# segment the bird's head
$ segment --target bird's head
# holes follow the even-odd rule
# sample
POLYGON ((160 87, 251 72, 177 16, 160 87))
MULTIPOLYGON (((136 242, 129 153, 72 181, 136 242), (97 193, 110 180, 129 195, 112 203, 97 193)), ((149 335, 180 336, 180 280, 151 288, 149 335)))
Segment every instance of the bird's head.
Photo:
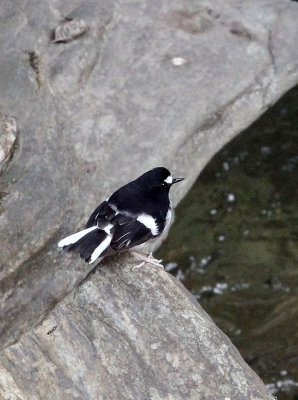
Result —
POLYGON ((136 181, 142 188, 151 191, 160 192, 164 192, 168 193, 172 185, 179 182, 185 178, 173 178, 169 170, 163 167, 157 167, 145 173, 139 177, 136 181))

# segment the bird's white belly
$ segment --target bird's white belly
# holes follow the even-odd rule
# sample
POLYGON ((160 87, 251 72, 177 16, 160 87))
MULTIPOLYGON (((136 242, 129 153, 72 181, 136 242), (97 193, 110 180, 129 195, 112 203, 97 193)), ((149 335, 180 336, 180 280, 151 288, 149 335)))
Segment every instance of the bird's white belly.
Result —
POLYGON ((164 230, 168 230, 167 229, 169 226, 171 221, 172 215, 172 214, 171 205, 167 213, 166 218, 165 226, 164 230))

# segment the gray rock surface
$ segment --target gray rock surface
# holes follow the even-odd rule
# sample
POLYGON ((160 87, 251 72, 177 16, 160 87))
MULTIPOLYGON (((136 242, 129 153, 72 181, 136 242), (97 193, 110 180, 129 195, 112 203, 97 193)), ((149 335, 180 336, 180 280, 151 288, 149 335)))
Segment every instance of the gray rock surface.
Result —
POLYGON ((16 146, 17 140, 17 133, 18 133, 16 121, 14 118, 4 115, 0 116, 0 127, 1 131, 0 136, 0 172, 3 172, 9 163, 11 158, 13 155, 16 146))
POLYGON ((74 257, 57 251, 57 242, 61 237, 81 228, 94 207, 115 189, 150 168, 161 164, 188 179, 174 191, 174 204, 185 194, 203 167, 217 150, 255 119, 297 81, 298 73, 298 4, 287 0, 211 1, 141 1, 55 0, 48 2, 33 0, 4 1, 0 2, 0 96, 1 114, 16 121, 18 146, 10 145, 0 183, 0 345, 4 348, 18 340, 22 334, 37 323, 89 273, 91 267, 74 257), (55 43, 57 32, 67 39, 55 43), (79 22, 79 26, 67 24, 71 19, 79 22))
POLYGON ((102 400, 204 400, 272 400, 262 382, 243 360, 236 349, 200 307, 196 301, 176 279, 158 267, 147 266, 140 270, 130 271, 136 262, 128 256, 122 256, 111 261, 106 262, 77 289, 60 302, 45 320, 0 354, 0 389, 2 385, 2 399, 19 400, 87 400, 91 399, 102 400))
POLYGON ((62 236, 81 228, 94 207, 115 189, 153 166, 164 165, 188 179, 175 190, 175 203, 187 191, 205 164, 219 148, 249 124, 296 82, 298 74, 297 32, 298 4, 287 0, 267 0, 239 2, 235 0, 209 2, 169 0, 162 3, 147 0, 141 3, 132 1, 58 0, 49 2, 1 1, 0 6, 1 59, 0 94, 3 114, 16 120, 20 143, 10 156, 10 167, 1 178, 0 193, 0 238, 1 244, 0 287, 0 325, 1 347, 11 343, 29 326, 36 322, 89 272, 88 266, 57 252, 56 243, 62 236), (62 25, 68 43, 55 43, 55 35, 62 25), (70 19, 78 21, 78 26, 69 24, 70 19))

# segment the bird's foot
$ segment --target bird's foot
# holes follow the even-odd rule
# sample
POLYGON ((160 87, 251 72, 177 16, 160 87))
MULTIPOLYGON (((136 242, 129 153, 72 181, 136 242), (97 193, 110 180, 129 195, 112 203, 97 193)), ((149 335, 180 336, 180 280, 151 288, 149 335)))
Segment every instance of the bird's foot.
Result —
POLYGON ((141 264, 137 264, 139 265, 133 267, 132 270, 138 269, 144 266, 146 263, 149 264, 155 265, 164 269, 164 266, 161 264, 162 260, 158 260, 153 257, 152 252, 147 256, 136 251, 131 251, 132 254, 137 258, 143 260, 141 264))
MULTIPOLYGON (((158 260, 154 258, 156 257, 154 257, 152 252, 150 252, 149 256, 148 254, 148 259, 150 260, 154 260, 159 264, 157 265, 161 265, 161 264, 163 260, 162 259, 158 260)), ((153 264, 155 264, 154 262, 153 264)))
POLYGON ((133 272, 135 269, 139 269, 145 265, 145 261, 143 261, 143 262, 133 267, 132 270, 133 272))

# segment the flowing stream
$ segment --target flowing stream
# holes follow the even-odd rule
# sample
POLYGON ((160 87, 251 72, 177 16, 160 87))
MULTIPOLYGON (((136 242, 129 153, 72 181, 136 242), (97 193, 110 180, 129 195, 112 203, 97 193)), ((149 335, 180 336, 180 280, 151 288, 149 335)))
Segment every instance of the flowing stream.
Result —
POLYGON ((224 147, 207 165, 188 194, 176 209, 176 217, 167 239, 157 253, 157 258, 162 258, 166 265, 166 269, 182 281, 217 324, 230 338, 247 362, 260 376, 274 395, 280 400, 298 400, 298 86, 289 92, 257 121, 224 147))

